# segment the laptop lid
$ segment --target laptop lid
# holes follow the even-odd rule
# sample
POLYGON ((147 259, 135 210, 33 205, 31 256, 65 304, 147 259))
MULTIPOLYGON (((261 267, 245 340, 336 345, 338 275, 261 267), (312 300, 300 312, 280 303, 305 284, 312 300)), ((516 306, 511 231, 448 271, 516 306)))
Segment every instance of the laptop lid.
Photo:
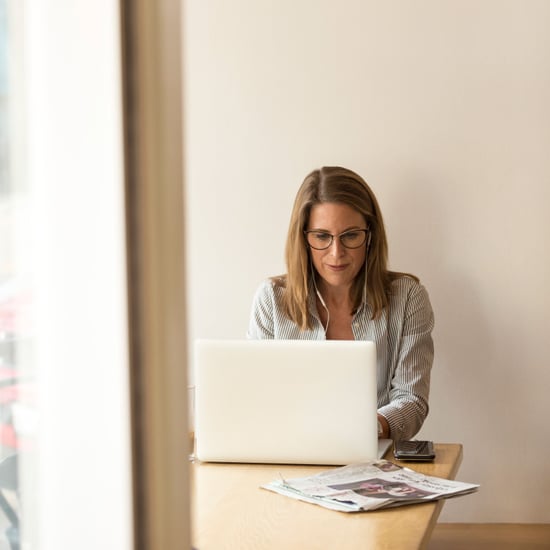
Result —
POLYGON ((379 458, 376 416, 377 404, 375 343, 368 341, 227 340, 196 340, 194 349, 196 458, 203 461, 259 463, 316 464, 339 465, 379 458))

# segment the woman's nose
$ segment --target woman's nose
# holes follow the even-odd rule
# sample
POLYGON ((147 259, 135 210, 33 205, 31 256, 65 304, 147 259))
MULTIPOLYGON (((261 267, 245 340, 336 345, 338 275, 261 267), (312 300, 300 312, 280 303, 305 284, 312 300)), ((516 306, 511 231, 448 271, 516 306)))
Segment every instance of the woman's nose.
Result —
POLYGON ((345 251, 345 247, 343 246, 339 237, 335 237, 329 248, 329 254, 334 255, 332 256, 338 257, 342 255, 345 251))

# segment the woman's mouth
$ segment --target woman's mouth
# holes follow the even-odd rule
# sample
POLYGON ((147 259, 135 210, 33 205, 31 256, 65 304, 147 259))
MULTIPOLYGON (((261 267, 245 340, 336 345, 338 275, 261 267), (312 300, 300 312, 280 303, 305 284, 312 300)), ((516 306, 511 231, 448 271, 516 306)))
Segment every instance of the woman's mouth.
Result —
POLYGON ((329 270, 333 271, 338 272, 345 270, 347 268, 347 264, 335 265, 328 264, 327 266, 329 270))

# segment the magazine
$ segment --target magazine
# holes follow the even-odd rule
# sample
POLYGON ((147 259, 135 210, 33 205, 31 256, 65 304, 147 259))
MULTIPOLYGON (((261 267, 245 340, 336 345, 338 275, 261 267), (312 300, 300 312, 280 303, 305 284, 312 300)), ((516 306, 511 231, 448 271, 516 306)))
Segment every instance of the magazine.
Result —
POLYGON ((337 511, 350 512, 369 511, 415 503, 427 502, 472 493, 478 489, 479 485, 461 482, 425 475, 383 459, 331 469, 312 476, 301 478, 275 480, 261 487, 289 497, 319 505, 337 511))

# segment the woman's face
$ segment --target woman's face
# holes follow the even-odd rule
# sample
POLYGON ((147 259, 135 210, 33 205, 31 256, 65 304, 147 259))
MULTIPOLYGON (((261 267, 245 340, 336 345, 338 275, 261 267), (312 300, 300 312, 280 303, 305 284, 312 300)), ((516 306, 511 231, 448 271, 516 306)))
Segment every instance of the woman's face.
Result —
POLYGON ((312 207, 307 228, 308 231, 320 231, 334 236, 331 245, 323 250, 310 249, 313 264, 322 280, 327 286, 335 288, 349 288, 362 267, 366 260, 366 243, 357 248, 346 248, 337 236, 348 231, 358 229, 367 229, 366 223, 361 213, 346 204, 338 203, 321 203, 312 207))

